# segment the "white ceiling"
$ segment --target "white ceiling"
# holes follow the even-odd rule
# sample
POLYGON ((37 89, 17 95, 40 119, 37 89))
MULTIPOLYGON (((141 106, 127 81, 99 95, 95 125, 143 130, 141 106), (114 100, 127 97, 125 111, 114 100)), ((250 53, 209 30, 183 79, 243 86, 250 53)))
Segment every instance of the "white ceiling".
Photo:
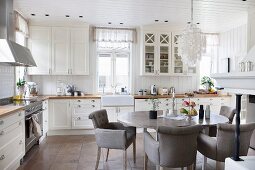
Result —
MULTIPOLYGON (((183 25, 190 20, 190 0, 14 0, 14 8, 20 12, 30 20, 35 21, 79 21, 98 26, 108 26, 135 27, 144 25, 157 24, 162 23, 166 25, 178 26, 183 25), (37 15, 35 16, 30 16, 31 12, 37 15), (155 19, 159 19, 159 23, 155 23, 155 19), (49 14, 49 17, 45 17, 44 14, 49 14), (66 18, 65 15, 70 15, 70 18, 66 18), (169 21, 168 23, 164 23, 165 19, 169 21), (78 18, 81 14, 84 18, 78 18), (125 23, 122 25, 118 24, 121 22, 125 23), (108 25, 108 21, 113 24, 108 25)), ((201 23, 200 26, 203 30, 215 32, 233 27, 238 24, 246 23, 247 14, 249 10, 255 9, 255 0, 248 0, 244 2, 241 0, 194 0, 194 14, 195 22, 201 23)))

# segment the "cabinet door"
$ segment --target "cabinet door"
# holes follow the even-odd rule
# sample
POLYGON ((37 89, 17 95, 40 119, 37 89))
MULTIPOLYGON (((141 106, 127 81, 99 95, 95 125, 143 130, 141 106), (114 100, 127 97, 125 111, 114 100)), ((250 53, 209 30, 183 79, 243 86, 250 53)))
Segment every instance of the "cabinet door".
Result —
POLYGON ((50 100, 49 116, 50 124, 50 128, 51 130, 62 129, 71 129, 71 113, 70 104, 69 100, 64 100, 66 99, 60 100, 61 99, 57 100, 50 100))
POLYGON ((156 34, 154 33, 145 33, 144 36, 144 44, 143 65, 143 74, 148 75, 154 75, 156 72, 156 68, 155 70, 156 64, 156 34))
POLYGON ((48 125, 49 127, 48 122, 48 100, 44 100, 46 101, 43 101, 43 134, 46 135, 48 131, 48 125))
POLYGON ((181 58, 182 57, 178 55, 178 42, 179 34, 175 33, 173 33, 172 36, 172 65, 173 73, 176 74, 183 74, 184 72, 183 63, 181 58))
POLYGON ((88 29, 84 28, 72 28, 71 31, 71 44, 70 69, 71 67, 70 73, 74 75, 88 75, 89 73, 89 46, 88 33, 88 29))
POLYGON ((51 28, 49 27, 41 27, 31 26, 30 29, 30 37, 28 43, 29 41, 29 49, 30 49, 37 66, 38 67, 29 67, 28 70, 28 74, 31 75, 46 75, 50 74, 51 64, 51 28))
POLYGON ((158 48, 159 52, 158 51, 159 56, 157 57, 158 61, 158 66, 157 71, 159 75, 166 75, 170 74, 170 70, 171 58, 171 34, 165 33, 161 33, 157 36, 159 36, 159 40, 158 38, 159 44, 158 48))
POLYGON ((53 27, 52 30, 52 74, 59 75, 65 75, 69 74, 70 70, 69 65, 70 47, 70 32, 68 28, 60 27, 53 27))
POLYGON ((135 99, 135 111, 147 111, 151 110, 151 101, 150 103, 149 99, 135 99))

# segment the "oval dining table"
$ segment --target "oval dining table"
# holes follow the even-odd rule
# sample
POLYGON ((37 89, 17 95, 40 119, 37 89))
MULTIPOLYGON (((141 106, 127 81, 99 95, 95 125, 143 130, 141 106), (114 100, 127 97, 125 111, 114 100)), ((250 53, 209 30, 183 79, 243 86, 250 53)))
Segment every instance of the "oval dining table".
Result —
POLYGON ((219 123, 226 123, 230 120, 224 116, 217 114, 210 113, 210 119, 199 119, 199 117, 198 116, 194 116, 189 120, 185 118, 178 117, 167 117, 169 116, 163 117, 159 112, 160 117, 159 115, 157 119, 150 119, 149 116, 149 111, 135 111, 137 112, 133 112, 123 113, 118 116, 118 121, 122 123, 127 126, 133 126, 139 128, 145 128, 143 129, 151 128, 157 130, 158 126, 178 127, 182 127, 194 125, 201 125, 204 127, 208 127, 213 125, 217 125, 219 123))

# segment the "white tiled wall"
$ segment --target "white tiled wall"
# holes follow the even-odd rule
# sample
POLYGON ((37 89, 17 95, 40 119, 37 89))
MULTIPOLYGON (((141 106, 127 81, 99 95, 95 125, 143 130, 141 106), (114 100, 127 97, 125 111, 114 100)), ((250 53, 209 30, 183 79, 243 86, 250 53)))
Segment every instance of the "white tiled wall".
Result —
POLYGON ((0 100, 1 98, 12 97, 14 95, 15 81, 15 67, 6 65, 0 65, 0 100))

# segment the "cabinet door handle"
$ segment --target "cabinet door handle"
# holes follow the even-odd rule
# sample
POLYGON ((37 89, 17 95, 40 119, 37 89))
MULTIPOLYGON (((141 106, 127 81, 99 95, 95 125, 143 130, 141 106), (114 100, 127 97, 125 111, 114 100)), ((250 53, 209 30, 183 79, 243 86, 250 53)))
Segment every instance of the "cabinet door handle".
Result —
POLYGON ((2 120, 0 120, 0 125, 3 125, 4 123, 4 121, 2 120))
POLYGON ((22 122, 19 122, 19 125, 22 125, 22 122))
POLYGON ((19 112, 18 116, 21 116, 21 112, 19 112))
POLYGON ((4 131, 2 131, 1 130, 0 135, 4 135, 4 131))
POLYGON ((1 155, 0 160, 4 160, 5 159, 5 155, 1 155))
POLYGON ((95 106, 96 105, 92 105, 93 109, 95 106))
POLYGON ((21 139, 19 143, 21 145, 23 142, 21 139))
POLYGON ((95 102, 95 100, 92 100, 92 102, 95 102))
POLYGON ((78 100, 78 102, 81 102, 81 100, 78 100))
POLYGON ((79 117, 77 117, 77 120, 81 120, 81 118, 79 117))
POLYGON ((79 109, 81 106, 82 105, 78 105, 79 109))

